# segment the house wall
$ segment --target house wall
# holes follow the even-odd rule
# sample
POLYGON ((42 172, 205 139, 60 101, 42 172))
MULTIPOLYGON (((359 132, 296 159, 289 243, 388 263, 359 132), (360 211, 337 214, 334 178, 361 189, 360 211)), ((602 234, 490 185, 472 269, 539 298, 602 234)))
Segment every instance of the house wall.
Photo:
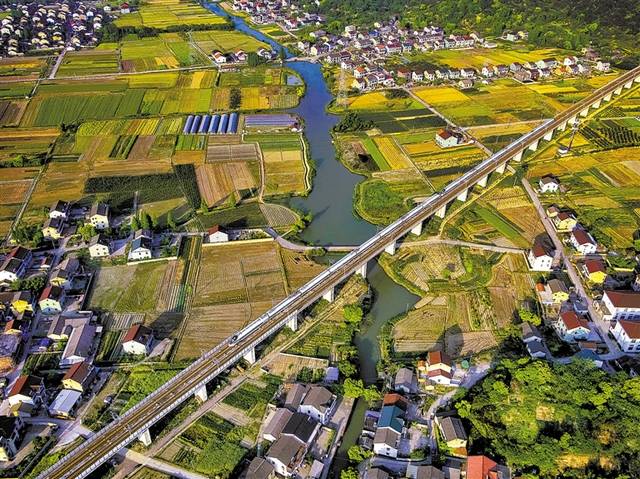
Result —
POLYGON ((147 346, 136 341, 128 341, 122 344, 123 350, 126 354, 139 355, 145 355, 148 353, 147 346))
POLYGON ((391 446, 384 443, 374 443, 373 449, 376 455, 381 455, 394 458, 397 458, 398 454, 398 450, 394 447, 391 446))

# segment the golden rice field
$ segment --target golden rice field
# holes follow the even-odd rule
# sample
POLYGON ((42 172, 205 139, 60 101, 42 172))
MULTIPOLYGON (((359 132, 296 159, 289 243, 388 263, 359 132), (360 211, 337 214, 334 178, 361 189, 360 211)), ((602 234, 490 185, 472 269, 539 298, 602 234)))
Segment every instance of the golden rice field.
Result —
POLYGON ((256 51, 261 48, 265 48, 269 47, 265 43, 261 42, 250 36, 235 30, 226 31, 220 30, 215 31, 197 31, 192 34, 193 39, 205 52, 210 53, 216 49, 224 53, 235 52, 242 49, 246 52, 251 52, 256 51))
POLYGON ((352 110, 400 110, 420 108, 422 107, 420 103, 411 98, 391 99, 387 98, 385 92, 379 91, 374 91, 347 98, 348 108, 352 110))
POLYGON ((241 90, 241 108, 244 110, 261 110, 270 108, 269 100, 267 96, 263 94, 261 87, 243 87, 241 90))
POLYGON ((454 68, 473 68, 480 69, 484 66, 488 65, 509 64, 516 62, 524 63, 529 61, 533 62, 547 58, 562 58, 570 53, 559 49, 549 48, 538 49, 529 51, 525 49, 517 49, 514 45, 514 49, 500 48, 490 49, 480 48, 457 50, 440 50, 429 53, 429 58, 441 64, 454 68))
POLYGON ((412 165, 410 161, 403 152, 392 137, 386 136, 374 137, 374 141, 387 162, 392 169, 401 169, 410 168, 412 165))
POLYGON ((304 165, 303 154, 301 150, 284 150, 268 151, 263 151, 266 177, 265 182, 266 183, 265 194, 272 195, 303 194, 306 190, 306 184, 305 180, 306 170, 304 165))
POLYGON ((121 15, 115 22, 118 27, 148 27, 162 29, 179 25, 213 25, 226 23, 222 17, 213 14, 203 7, 195 3, 187 2, 182 2, 178 0, 151 0, 144 3, 139 11, 135 11, 128 14, 121 15))

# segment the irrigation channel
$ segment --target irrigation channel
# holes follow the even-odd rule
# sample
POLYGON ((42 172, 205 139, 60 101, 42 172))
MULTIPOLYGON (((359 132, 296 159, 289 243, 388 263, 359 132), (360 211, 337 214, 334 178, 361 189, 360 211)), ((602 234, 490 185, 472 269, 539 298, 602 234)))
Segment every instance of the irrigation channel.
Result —
MULTIPOLYGON (((336 158, 336 153, 330 132, 332 128, 339 120, 338 116, 327 113, 326 108, 333 98, 326 84, 320 65, 304 61, 288 61, 286 66, 298 73, 305 83, 305 94, 298 106, 290 111, 304 120, 305 134, 316 169, 311 192, 306 198, 295 198, 290 201, 292 206, 311 213, 313 218, 301 237, 311 244, 338 245, 360 244, 375 234, 377 228, 354 214, 352 205, 354 188, 362 178, 346 169, 336 158)), ((377 335, 385 323, 393 317, 405 312, 416 303, 419 298, 391 280, 378 265, 370 265, 368 279, 376 298, 372 306, 369 319, 354 339, 358 349, 360 375, 366 384, 376 383, 377 378, 376 366, 380 358, 377 335)), ((332 468, 335 477, 347 464, 346 450, 356 442, 363 425, 366 403, 358 400, 332 468)), ((205 4, 211 11, 232 21, 236 29, 270 45, 276 51, 284 49, 287 58, 293 57, 290 51, 276 41, 250 26, 243 18, 227 13, 216 3, 205 4)))

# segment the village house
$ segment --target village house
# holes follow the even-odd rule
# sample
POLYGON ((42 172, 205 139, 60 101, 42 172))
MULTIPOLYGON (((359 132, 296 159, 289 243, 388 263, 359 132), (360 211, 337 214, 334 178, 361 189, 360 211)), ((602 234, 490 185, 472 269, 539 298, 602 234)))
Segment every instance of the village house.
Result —
POLYGON ((552 298, 553 302, 558 304, 567 301, 569 298, 569 291, 565 283, 559 279, 555 278, 548 281, 547 286, 552 298))
POLYGON ((153 333, 151 329, 141 324, 138 324, 131 326, 125 335, 122 340, 122 348, 124 353, 137 356, 143 355, 147 355, 150 353, 153 340, 153 333))
POLYGON ((298 412, 299 412, 311 417, 322 424, 327 424, 333 413, 337 404, 336 396, 327 389, 321 386, 311 386, 306 394, 298 408, 298 412))
POLYGON ((72 281, 74 277, 80 270, 80 261, 74 257, 68 257, 58 264, 58 265, 52 272, 49 278, 49 283, 54 286, 61 288, 67 291, 72 288, 72 281))
POLYGON ((97 258, 106 257, 110 255, 110 242, 107 237, 101 234, 97 234, 91 238, 88 249, 91 258, 97 258))
POLYGON ((25 424, 22 418, 14 416, 0 416, 0 462, 4 462, 11 461, 16 455, 25 430, 25 424))
POLYGON ((49 219, 59 219, 64 220, 68 219, 69 212, 70 208, 70 203, 64 201, 58 200, 51 206, 48 215, 49 219))
POLYGON ((62 380, 63 389, 68 389, 78 391, 82 393, 86 393, 91 384, 94 380, 96 376, 96 369, 91 363, 84 361, 72 365, 71 367, 64 376, 62 380))
POLYGON ((453 373, 453 365, 451 360, 443 351, 430 351, 427 356, 426 373, 426 380, 437 384, 450 385, 453 373))
POLYGON ((522 339, 531 357, 536 358, 546 358, 546 351, 543 345, 543 336, 537 327, 527 322, 523 322, 521 325, 522 339))
POLYGON ((598 247, 597 243, 592 236, 579 225, 577 225, 573 230, 570 237, 570 241, 574 248, 583 255, 586 255, 596 253, 598 247))
POLYGON ((467 435, 461 420, 457 417, 453 416, 440 416, 436 415, 435 421, 439 429, 442 440, 447 446, 449 448, 454 451, 459 450, 466 449, 467 443, 467 435))
POLYGON ((62 389, 56 396, 48 408, 48 412, 51 417, 63 419, 73 419, 75 411, 82 397, 82 393, 79 391, 67 389, 62 389))
POLYGON ((375 454, 395 458, 398 456, 398 448, 400 439, 404 430, 405 422, 404 417, 405 411, 397 405, 383 405, 378 422, 376 432, 373 441, 373 450, 375 454))
POLYGON ((640 320, 640 292, 632 291, 612 291, 608 290, 603 293, 602 302, 604 319, 609 320, 640 320))
POLYGON ((560 183, 556 178, 549 176, 543 176, 539 181, 539 189, 541 193, 554 193, 559 191, 560 183))
POLYGON ((576 217, 572 213, 568 212, 560 211, 556 215, 552 220, 555 227, 557 231, 561 232, 565 232, 572 231, 576 227, 578 223, 576 217))
POLYGON ((553 253, 548 251, 546 247, 540 242, 535 242, 533 246, 529 252, 527 256, 531 270, 536 271, 551 271, 553 262, 553 253))
POLYGON ((606 267, 604 261, 599 258, 595 259, 587 259, 582 266, 582 271, 585 277, 591 282, 595 284, 603 284, 607 277, 606 267))
POLYGON ((640 353, 640 322, 636 321, 623 320, 617 321, 610 331, 615 338, 622 351, 629 353, 640 353))
POLYGON ((408 394, 414 393, 416 388, 415 386, 414 375, 412 370, 407 368, 399 368, 395 376, 394 385, 395 391, 403 393, 408 394))
POLYGON ((436 142, 441 148, 445 148, 454 147, 459 145, 463 143, 465 137, 461 134, 447 129, 442 129, 436 133, 435 138, 436 142))
POLYGON ((31 264, 32 260, 32 251, 21 246, 15 246, 4 259, 1 267, 0 268, 0 283, 4 283, 9 284, 22 278, 31 264))
POLYGON ((632 285, 632 289, 637 292, 640 292, 640 274, 637 274, 635 280, 632 285))
MULTIPOLYGON (((445 479, 445 475, 444 472, 431 465, 424 465, 408 464, 407 467, 406 477, 410 479, 445 479)), ((452 478, 446 478, 449 479, 454 479, 452 478)))
POLYGON ((561 313, 556 323, 556 327, 559 337, 567 342, 576 342, 580 340, 584 340, 588 338, 591 332, 589 325, 587 320, 579 316, 573 311, 566 311, 561 313))
POLYGON ((285 426, 293 415, 293 412, 286 408, 277 408, 268 419, 262 433, 263 439, 270 442, 275 442, 280 436, 285 426))
POLYGON ((8 399, 9 405, 13 407, 25 404, 30 406, 32 410, 36 410, 42 403, 45 397, 45 386, 42 378, 30 375, 22 375, 15 382, 9 394, 8 399))
POLYGON ((71 330, 60 361, 60 367, 69 367, 77 363, 85 361, 90 357, 93 347, 93 342, 96 332, 96 326, 87 321, 75 327, 71 330))
POLYGON ((611 66, 609 62, 605 62, 598 60, 600 61, 597 61, 595 66, 596 70, 600 71, 601 72, 609 72, 611 68, 611 66))
POLYGON ((461 79, 458 83, 458 86, 463 90, 472 88, 474 85, 474 83, 472 79, 466 78, 465 79, 461 79))
POLYGON ((246 474, 246 479, 270 479, 275 477, 275 470, 273 466, 265 459, 261 457, 255 457, 250 463, 247 469, 246 474))
POLYGON ((468 456, 466 464, 466 479, 511 479, 511 470, 506 466, 500 465, 486 456, 482 455, 475 456, 468 456))
POLYGON ((289 436, 283 436, 276 441, 269 449, 265 458, 273 467, 276 473, 284 477, 292 477, 296 472, 303 461, 306 453, 306 446, 297 439, 289 436))
POLYGON ((43 314, 48 315, 58 314, 62 312, 65 298, 65 290, 57 286, 49 284, 42 292, 39 298, 38 304, 43 314))
POLYGON ((146 230, 139 230, 134 233, 134 238, 130 245, 130 249, 128 255, 128 261, 138 261, 152 258, 152 234, 146 230))
POLYGON ((41 231, 45 239, 56 240, 61 238, 63 233, 64 224, 64 220, 59 217, 53 218, 48 218, 45 222, 41 231))
POLYGON ((92 205, 89 215, 89 221, 92 226, 97 230, 103 230, 109 228, 110 224, 109 217, 109 207, 106 203, 97 202, 92 205))
POLYGON ((207 238, 209 243, 220 243, 229 241, 229 236, 225 229, 218 225, 215 225, 207 229, 207 238))

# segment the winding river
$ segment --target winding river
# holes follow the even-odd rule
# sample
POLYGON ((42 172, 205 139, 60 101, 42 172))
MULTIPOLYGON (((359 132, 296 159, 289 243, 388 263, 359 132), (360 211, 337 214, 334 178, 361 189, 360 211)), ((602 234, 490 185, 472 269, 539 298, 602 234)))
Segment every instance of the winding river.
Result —
MULTIPOLYGON (((330 132, 339 119, 336 115, 329 114, 326 110, 333 97, 326 85, 320 65, 304 61, 289 61, 286 66, 297 72, 305 83, 306 91, 298 106, 290 111, 304 120, 306 138, 310 148, 310 154, 317 166, 312 190, 308 197, 291 199, 291 206, 312 213, 312 221, 301 235, 304 240, 311 244, 333 245, 353 245, 362 243, 376 232, 376 226, 369 223, 354 214, 352 205, 354 188, 363 177, 352 173, 336 160, 336 153, 330 132)), ((380 358, 377 336, 385 322, 397 315, 405 312, 416 303, 419 298, 391 280, 375 262, 370 262, 368 280, 377 297, 370 312, 370 319, 357 335, 355 341, 359 354, 360 375, 365 383, 370 384, 377 382, 376 366, 380 358)), ((358 401, 332 469, 335 473, 347 465, 346 452, 347 448, 356 442, 362 427, 366 403, 358 401)), ((271 38, 248 25, 242 17, 228 14, 215 2, 205 6, 216 14, 227 17, 234 23, 235 28, 269 45, 276 51, 284 48, 287 58, 293 58, 291 52, 271 38)))

